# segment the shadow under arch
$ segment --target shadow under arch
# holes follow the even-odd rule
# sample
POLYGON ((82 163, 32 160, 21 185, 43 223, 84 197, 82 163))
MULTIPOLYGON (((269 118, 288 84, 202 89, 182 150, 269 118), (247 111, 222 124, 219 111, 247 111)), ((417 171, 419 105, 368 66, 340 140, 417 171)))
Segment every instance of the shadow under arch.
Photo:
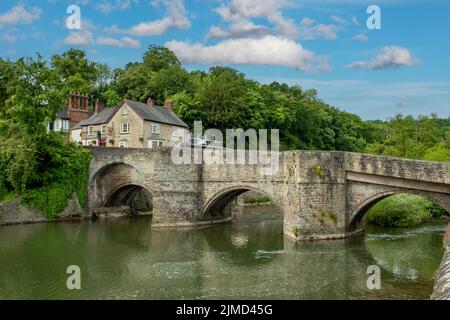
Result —
POLYGON ((142 194, 143 195, 147 195, 150 200, 151 208, 153 205, 153 199, 154 191, 144 183, 143 178, 144 176, 140 170, 131 165, 124 162, 113 162, 103 166, 91 175, 89 186, 89 197, 92 204, 92 208, 103 207, 132 206, 134 199, 142 194))
POLYGON ((265 191, 255 187, 244 185, 239 186, 235 186, 223 189, 211 197, 203 207, 201 214, 201 220, 206 220, 214 218, 225 218, 230 216, 231 214, 227 207, 231 202, 244 193, 250 191, 254 191, 266 197, 271 199, 272 203, 282 212, 282 207, 278 199, 276 199, 265 191))
POLYGON ((440 199, 428 193, 414 190, 409 190, 389 190, 378 193, 369 197, 363 201, 359 203, 356 207, 352 212, 349 218, 348 231, 352 231, 364 229, 364 219, 367 212, 376 204, 382 200, 391 196, 399 194, 409 194, 419 196, 425 198, 434 203, 438 205, 442 208, 446 207, 442 204, 440 199))
POLYGON ((153 193, 146 188, 142 185, 138 184, 130 184, 126 183, 118 186, 114 189, 107 195, 103 205, 105 207, 129 206, 133 206, 133 201, 137 198, 138 194, 142 192, 146 194, 150 201, 153 197, 153 193))

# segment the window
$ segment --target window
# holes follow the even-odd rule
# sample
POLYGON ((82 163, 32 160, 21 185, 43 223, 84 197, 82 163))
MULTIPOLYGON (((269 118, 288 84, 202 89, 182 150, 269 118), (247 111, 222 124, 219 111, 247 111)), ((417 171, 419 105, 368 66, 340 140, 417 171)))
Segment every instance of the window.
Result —
POLYGON ((94 127, 93 126, 89 126, 88 129, 88 133, 89 135, 93 135, 94 133, 94 127))
POLYGON ((102 125, 101 129, 101 133, 104 134, 106 134, 106 125, 102 125))
POLYGON ((69 121, 67 120, 63 120, 63 131, 69 131, 69 121))
POLYGON ((163 146, 163 141, 155 140, 148 140, 148 148, 152 148, 151 149, 161 146, 163 146))
POLYGON ((155 123, 152 123, 151 126, 151 133, 158 134, 160 133, 160 125, 155 123))
POLYGON ((120 132, 121 134, 125 134, 130 132, 130 127, 129 123, 121 123, 120 128, 120 132))
POLYGON ((128 107, 126 106, 125 105, 122 109, 122 115, 128 115, 128 107))
POLYGON ((128 148, 128 141, 124 140, 125 141, 120 141, 119 143, 119 147, 122 148, 128 148))

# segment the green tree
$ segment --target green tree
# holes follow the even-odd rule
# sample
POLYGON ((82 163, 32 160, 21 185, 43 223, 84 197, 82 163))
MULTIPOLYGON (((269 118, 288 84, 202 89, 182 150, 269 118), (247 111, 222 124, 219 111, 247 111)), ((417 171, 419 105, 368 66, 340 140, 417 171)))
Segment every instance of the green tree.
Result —
POLYGON ((180 67, 181 65, 178 59, 174 53, 168 49, 164 47, 155 45, 150 45, 147 51, 143 56, 143 64, 146 70, 151 71, 157 72, 163 69, 167 69, 171 67, 180 67))

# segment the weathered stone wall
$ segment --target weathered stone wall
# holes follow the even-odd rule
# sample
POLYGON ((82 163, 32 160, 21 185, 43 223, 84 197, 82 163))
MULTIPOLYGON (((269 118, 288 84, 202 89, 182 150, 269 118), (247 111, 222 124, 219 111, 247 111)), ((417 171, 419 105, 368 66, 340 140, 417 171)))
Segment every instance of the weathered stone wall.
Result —
POLYGON ((433 293, 430 299, 437 300, 450 300, 450 223, 444 241, 445 251, 442 261, 438 270, 435 275, 435 281, 433 293))
POLYGON ((398 187, 394 186, 375 183, 371 183, 360 181, 351 181, 347 181, 346 206, 346 221, 347 231, 354 231, 364 227, 364 216, 370 207, 385 198, 391 195, 402 193, 412 194, 424 197, 439 205, 443 208, 450 212, 449 200, 449 196, 441 193, 425 191, 415 189, 398 187))
POLYGON ((144 122, 130 107, 125 104, 121 106, 121 107, 110 120, 107 125, 107 127, 112 127, 113 131, 112 136, 108 136, 107 141, 107 146, 112 146, 109 142, 110 139, 114 139, 114 146, 118 148, 121 141, 128 141, 128 148, 142 148, 144 142, 140 141, 139 137, 143 137, 144 127, 143 129, 144 122), (122 123, 129 123, 129 133, 120 133, 120 127, 122 123), (123 109, 125 106, 127 109, 127 114, 123 114, 123 109))
POLYGON ((403 193, 413 194, 425 197, 439 205, 450 213, 450 164, 446 163, 429 162, 388 157, 384 157, 352 153, 345 153, 345 166, 347 186, 346 199, 346 221, 347 231, 353 231, 363 228, 363 216, 372 205, 386 197, 394 194, 403 193))
POLYGON ((115 195, 117 191, 130 185, 137 185, 146 189, 153 195, 154 224, 169 224, 196 223, 226 218, 230 213, 224 210, 227 204, 246 191, 252 190, 268 195, 284 214, 284 231, 287 235, 301 239, 311 239, 345 237, 361 230, 361 221, 366 209, 384 197, 397 193, 406 192, 425 196, 450 211, 450 164, 398 159, 343 152, 293 151, 279 153, 279 170, 274 174, 266 175, 262 172, 260 164, 185 164, 177 165, 172 162, 170 148, 153 149, 92 148, 94 156, 90 166, 89 203, 90 209, 105 205, 109 197, 115 195))

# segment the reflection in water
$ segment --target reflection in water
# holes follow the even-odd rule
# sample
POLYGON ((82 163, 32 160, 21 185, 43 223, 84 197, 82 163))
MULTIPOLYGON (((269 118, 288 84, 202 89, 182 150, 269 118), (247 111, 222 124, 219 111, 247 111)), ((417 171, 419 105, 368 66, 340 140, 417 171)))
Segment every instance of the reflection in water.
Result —
POLYGON ((432 275, 437 268, 442 255, 441 244, 445 226, 439 224, 399 230, 372 230, 364 237, 348 240, 294 243, 282 236, 282 220, 268 218, 265 212, 264 219, 253 221, 246 219, 240 222, 199 229, 150 229, 150 221, 145 218, 131 220, 127 219, 70 223, 26 225, 2 227, 0 234, 0 299, 54 298, 59 299, 200 299, 204 298, 217 299, 353 299, 428 298, 432 288, 432 275), (366 288, 366 267, 378 263, 382 268, 382 290, 372 292, 366 288), (69 291, 66 287, 66 267, 74 264, 80 266, 82 273, 82 291, 69 291))

